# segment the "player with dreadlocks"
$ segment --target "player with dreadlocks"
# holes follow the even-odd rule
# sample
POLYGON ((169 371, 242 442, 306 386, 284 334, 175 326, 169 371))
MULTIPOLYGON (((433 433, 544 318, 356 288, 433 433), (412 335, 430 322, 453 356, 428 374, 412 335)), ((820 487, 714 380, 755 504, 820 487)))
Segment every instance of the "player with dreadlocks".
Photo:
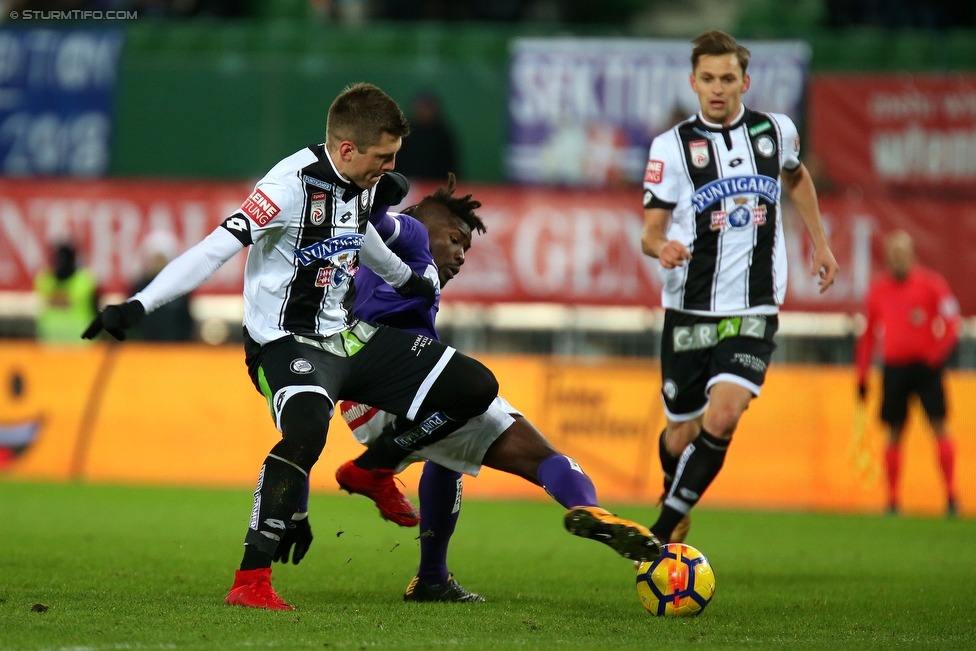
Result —
MULTIPOLYGON (((462 472, 476 477, 482 465, 513 474, 543 487, 566 510, 565 527, 573 534, 603 542, 628 559, 655 559, 660 553, 660 544, 645 526, 615 516, 599 506, 593 483, 574 460, 558 452, 535 427, 503 398, 498 397, 484 414, 463 423, 449 435, 415 452, 396 467, 398 472, 414 461, 426 461, 419 487, 420 517, 385 511, 383 501, 375 498, 365 479, 376 451, 375 443, 357 459, 341 465, 335 476, 344 489, 374 498, 384 517, 404 526, 420 525, 420 569, 403 594, 406 601, 484 602, 483 598, 462 588, 447 569, 447 552, 461 506, 462 472)), ((441 287, 460 272, 475 231, 485 233, 484 223, 474 212, 482 205, 469 195, 455 196, 455 177, 451 174, 446 185, 400 213, 387 213, 373 224, 389 247, 415 271, 441 287)), ((439 299, 431 309, 421 300, 399 296, 367 269, 361 269, 355 280, 357 292, 354 310, 358 318, 407 330, 423 338, 438 339, 434 324, 439 299)), ((408 446, 418 430, 437 431, 443 421, 437 414, 420 422, 412 422, 363 404, 343 402, 340 409, 358 441, 366 445, 389 438, 408 446)), ((283 561, 288 562, 288 549, 294 544, 293 562, 297 563, 308 549, 311 533, 304 513, 298 513, 282 541, 283 561)))

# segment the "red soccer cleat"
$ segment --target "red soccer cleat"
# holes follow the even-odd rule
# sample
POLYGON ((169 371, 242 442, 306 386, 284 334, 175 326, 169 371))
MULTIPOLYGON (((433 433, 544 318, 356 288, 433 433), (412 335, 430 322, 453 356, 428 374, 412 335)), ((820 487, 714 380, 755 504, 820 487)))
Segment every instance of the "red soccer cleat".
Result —
POLYGON ((272 610, 293 610, 292 606, 280 598, 275 592, 271 584, 271 568, 259 568, 252 570, 237 570, 235 574, 235 581, 225 600, 226 604, 255 608, 262 608, 272 610))
POLYGON ((393 481, 394 469, 362 469, 349 460, 336 471, 336 479, 340 487, 348 492, 364 495, 372 499, 380 511, 382 517, 404 527, 413 527, 419 524, 419 513, 414 505, 402 494, 393 481))

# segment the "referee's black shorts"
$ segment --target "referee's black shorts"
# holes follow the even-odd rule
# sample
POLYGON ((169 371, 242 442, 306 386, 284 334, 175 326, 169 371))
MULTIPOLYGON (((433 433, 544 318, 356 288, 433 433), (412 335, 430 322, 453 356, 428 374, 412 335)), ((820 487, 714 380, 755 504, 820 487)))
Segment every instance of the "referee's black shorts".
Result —
POLYGON ((883 370, 883 396, 881 410, 881 419, 888 424, 902 423, 906 420, 909 396, 914 393, 919 397, 925 411, 930 419, 946 417, 946 408, 941 368, 934 369, 923 363, 913 363, 905 365, 886 365, 883 370))

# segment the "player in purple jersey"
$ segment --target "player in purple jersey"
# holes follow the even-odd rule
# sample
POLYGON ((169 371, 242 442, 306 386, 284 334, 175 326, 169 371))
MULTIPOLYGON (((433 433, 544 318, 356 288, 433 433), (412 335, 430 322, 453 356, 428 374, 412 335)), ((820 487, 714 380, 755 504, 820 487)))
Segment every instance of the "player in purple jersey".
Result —
MULTIPOLYGON (((426 226, 409 214, 418 207, 409 208, 402 214, 384 212, 372 220, 374 227, 387 244, 408 257, 403 261, 417 274, 430 280, 436 287, 442 286, 459 271, 463 260, 463 249, 458 258, 445 260, 443 273, 438 269, 432 249, 447 248, 442 253, 442 260, 452 255, 450 249, 457 246, 462 240, 470 241, 473 227, 483 233, 484 227, 479 220, 475 222, 451 223, 455 217, 443 203, 431 201, 421 215, 430 223, 442 225, 436 232, 444 241, 433 242, 426 226), (446 279, 439 280, 442 273, 446 279)), ((405 298, 394 292, 386 292, 387 283, 375 273, 362 269, 355 279, 356 293, 353 313, 363 320, 382 323, 439 340, 435 327, 435 320, 439 304, 439 294, 434 304, 428 308, 423 299, 405 298)))
MULTIPOLYGON (((398 466, 401 470, 414 461, 426 461, 419 488, 420 497, 421 557, 418 573, 406 589, 404 600, 469 602, 485 600, 460 586, 447 569, 447 550, 458 519, 461 501, 462 473, 477 475, 482 465, 514 474, 543 487, 566 511, 565 526, 572 534, 604 542, 628 559, 654 559, 660 554, 660 545, 645 526, 617 517, 599 506, 593 483, 576 462, 558 452, 530 422, 502 398, 497 398, 486 413, 463 424, 450 435, 417 451, 398 466)), ((372 222, 389 247, 418 274, 444 285, 460 271, 474 231, 485 232, 484 224, 474 212, 481 204, 468 196, 454 197, 455 179, 450 174, 448 184, 400 214, 385 214, 372 222)), ((354 311, 358 318, 409 330, 421 337, 438 338, 434 323, 440 296, 431 309, 421 301, 391 293, 380 278, 362 267, 355 279, 357 293, 354 311)), ((339 406, 358 441, 367 445, 392 428, 407 438, 412 430, 438 419, 436 414, 418 425, 363 404, 344 402, 339 406)), ((281 547, 295 545, 298 563, 312 540, 305 513, 298 513, 299 527, 289 528, 281 547)), ((349 491, 349 475, 358 472, 358 459, 340 466, 336 480, 349 491)))

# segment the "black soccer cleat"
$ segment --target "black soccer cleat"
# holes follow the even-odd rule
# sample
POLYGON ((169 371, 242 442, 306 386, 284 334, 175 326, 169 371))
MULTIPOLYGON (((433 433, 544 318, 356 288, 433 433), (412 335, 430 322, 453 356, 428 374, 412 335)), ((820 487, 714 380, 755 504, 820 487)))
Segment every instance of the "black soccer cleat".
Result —
POLYGON ((654 561, 661 555, 661 544, 646 526, 618 517, 599 507, 574 507, 567 512, 564 521, 566 529, 574 535, 599 541, 611 547, 625 558, 640 561, 654 561))
POLYGON ((485 602, 484 598, 479 595, 466 590, 449 574, 446 582, 441 584, 428 584, 420 580, 419 576, 415 576, 408 586, 404 594, 404 601, 411 602, 485 602))

